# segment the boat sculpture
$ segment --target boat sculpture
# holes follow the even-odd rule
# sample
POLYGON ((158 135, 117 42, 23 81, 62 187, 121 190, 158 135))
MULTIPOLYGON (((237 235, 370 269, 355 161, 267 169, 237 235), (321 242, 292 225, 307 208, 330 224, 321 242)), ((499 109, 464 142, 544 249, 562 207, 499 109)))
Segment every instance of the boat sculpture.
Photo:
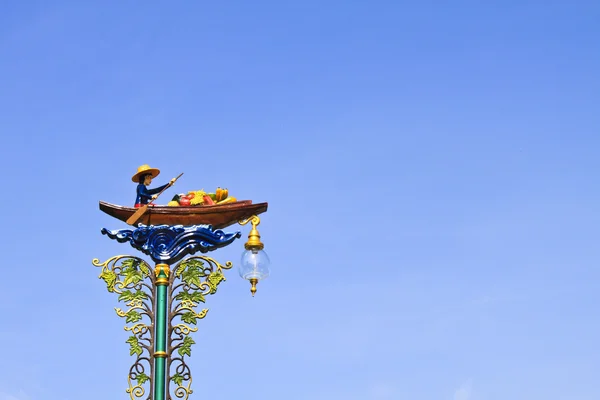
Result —
MULTIPOLYGON (((185 225, 183 226, 209 224, 215 229, 221 229, 237 223, 242 220, 258 215, 267 211, 268 203, 259 203, 253 204, 251 200, 244 200, 223 204, 192 206, 182 206, 176 207, 157 205, 150 205, 147 210, 137 221, 134 226, 139 224, 150 225, 185 225)), ((99 204, 100 210, 113 217, 125 222, 139 209, 136 208, 117 205, 102 201, 99 204)))

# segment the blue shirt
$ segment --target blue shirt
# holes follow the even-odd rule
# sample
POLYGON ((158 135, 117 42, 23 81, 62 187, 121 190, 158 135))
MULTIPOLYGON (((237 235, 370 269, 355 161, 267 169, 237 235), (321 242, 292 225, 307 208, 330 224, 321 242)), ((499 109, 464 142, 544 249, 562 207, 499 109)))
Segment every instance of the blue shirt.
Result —
POLYGON ((159 192, 169 185, 167 184, 163 185, 154 189, 148 189, 144 184, 140 183, 137 187, 137 193, 136 200, 135 204, 147 204, 151 201, 152 195, 159 193, 159 192))

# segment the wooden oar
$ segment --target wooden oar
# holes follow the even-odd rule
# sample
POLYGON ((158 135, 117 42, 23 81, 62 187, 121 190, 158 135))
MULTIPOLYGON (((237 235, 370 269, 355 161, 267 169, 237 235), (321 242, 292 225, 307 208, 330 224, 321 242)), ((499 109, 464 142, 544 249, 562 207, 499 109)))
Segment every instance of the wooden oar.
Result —
POLYGON ((184 174, 182 172, 180 175, 176 177, 174 181, 171 184, 171 182, 157 194, 155 198, 151 200, 148 204, 144 205, 137 210, 132 216, 127 219, 126 223, 130 225, 132 225, 136 223, 143 215, 147 210, 150 204, 151 204, 167 189, 178 179, 184 174))

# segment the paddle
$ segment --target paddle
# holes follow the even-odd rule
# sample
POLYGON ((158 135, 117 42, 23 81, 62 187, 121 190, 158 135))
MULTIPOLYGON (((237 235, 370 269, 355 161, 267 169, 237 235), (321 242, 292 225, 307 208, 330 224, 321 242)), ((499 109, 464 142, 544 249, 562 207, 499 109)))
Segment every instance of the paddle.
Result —
POLYGON ((167 189, 178 179, 184 174, 182 173, 178 175, 172 183, 171 182, 157 194, 155 198, 151 200, 148 204, 144 205, 137 210, 132 216, 127 219, 126 223, 130 225, 132 225, 140 219, 147 210, 149 205, 151 204, 167 189))

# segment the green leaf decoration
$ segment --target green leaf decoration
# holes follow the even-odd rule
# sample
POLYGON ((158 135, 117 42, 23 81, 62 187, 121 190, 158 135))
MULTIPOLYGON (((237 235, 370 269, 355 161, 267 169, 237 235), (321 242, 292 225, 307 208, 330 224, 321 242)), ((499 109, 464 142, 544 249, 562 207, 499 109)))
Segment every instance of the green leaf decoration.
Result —
POLYGON ((141 290, 137 290, 133 292, 129 290, 124 290, 120 295, 118 299, 118 301, 123 301, 127 302, 134 301, 141 301, 149 298, 148 294, 141 290))
POLYGON ((126 315, 127 315, 126 320, 127 323, 133 323, 138 321, 142 319, 142 315, 138 312, 134 310, 130 310, 126 315))
POLYGON ((191 346, 196 343, 195 342, 190 336, 186 336, 183 340, 181 347, 178 349, 178 353, 181 357, 182 356, 186 355, 191 357, 191 346))
POLYGON ((203 294, 200 292, 192 292, 190 298, 191 296, 191 301, 195 303, 199 303, 200 302, 205 303, 205 299, 203 294))
POLYGON ((145 263, 140 263, 139 267, 141 272, 142 272, 144 276, 148 276, 152 273, 151 272, 147 264, 145 263))
POLYGON ((140 260, 132 258, 127 258, 121 262, 121 265, 123 269, 128 268, 132 268, 137 269, 137 268, 140 264, 140 260))
POLYGON ((133 300, 133 292, 132 292, 129 290, 124 290, 119 296, 118 301, 123 301, 127 302, 133 300))
POLYGON ((147 381, 149 380, 149 378, 146 374, 142 373, 139 373, 136 378, 138 385, 142 385, 143 384, 147 381))
POLYGON ((217 290, 217 285, 218 287, 219 283, 225 279, 222 273, 218 272, 214 272, 208 275, 207 281, 209 285, 210 289, 210 294, 214 294, 217 290))
POLYGON ((122 276, 123 274, 125 278, 123 281, 123 285, 126 286, 130 285, 130 284, 134 285, 143 280, 143 276, 141 271, 139 271, 136 267, 132 266, 128 266, 122 270, 122 276))
POLYGON ((175 297, 176 300, 184 300, 188 298, 190 293, 186 291, 180 291, 175 297))
POLYGON ((171 380, 176 384, 181 387, 184 380, 184 377, 178 373, 177 373, 171 377, 171 380))
POLYGON ((141 290, 136 290, 136 292, 132 294, 132 299, 130 300, 139 300, 139 301, 150 298, 149 297, 149 295, 145 292, 141 290))
POLYGON ((191 259, 186 261, 187 266, 190 267, 190 266, 201 269, 203 268, 205 264, 204 261, 203 261, 199 259, 191 259))
POLYGON ((195 303, 199 303, 200 302, 204 303, 205 299, 202 293, 196 291, 191 293, 187 291, 184 290, 180 292, 175 296, 175 299, 182 301, 187 301, 195 303))
POLYGON ((196 313, 192 311, 188 311, 181 316, 181 319, 184 323, 196 325, 197 323, 197 317, 196 313))
POLYGON ((189 265, 187 269, 182 273, 181 280, 189 286, 194 286, 199 287, 201 284, 201 277, 206 276, 200 269, 197 265, 189 265))
POLYGON ((181 264, 180 264, 177 269, 176 268, 175 275, 176 277, 180 277, 183 272, 184 271, 186 267, 186 263, 185 262, 181 264))
POLYGON ((114 286, 117 280, 117 276, 115 272, 111 271, 103 271, 100 276, 100 278, 104 280, 107 286, 107 290, 110 292, 114 292, 114 286))
POLYGON ((136 299, 142 300, 150 298, 148 294, 145 292, 141 290, 137 290, 135 294, 136 299))
POLYGON ((130 344, 130 355, 132 355, 137 354, 138 356, 142 354, 142 351, 143 353, 142 347, 139 343, 138 338, 135 336, 130 336, 127 340, 126 342, 130 344))

